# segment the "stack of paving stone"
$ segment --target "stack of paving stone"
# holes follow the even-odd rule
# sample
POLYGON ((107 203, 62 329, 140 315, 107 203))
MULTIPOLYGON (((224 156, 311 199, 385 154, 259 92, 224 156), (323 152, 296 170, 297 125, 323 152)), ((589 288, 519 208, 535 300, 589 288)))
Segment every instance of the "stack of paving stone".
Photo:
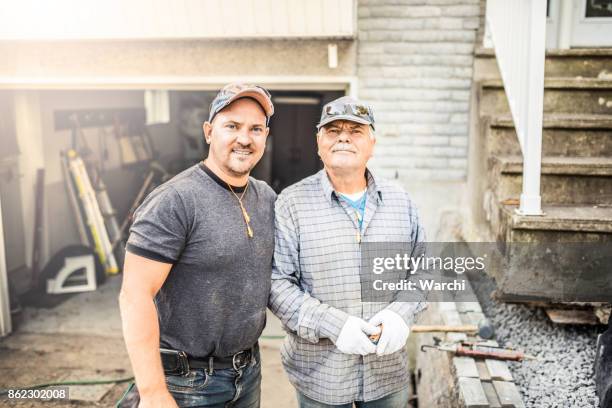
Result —
MULTIPOLYGON (((427 352, 418 352, 416 363, 416 378, 419 406, 432 407, 491 408, 517 408, 525 406, 506 362, 492 359, 476 359, 468 357, 458 357, 448 352, 427 349, 427 352)), ((441 324, 454 326, 470 324, 477 325, 484 317, 480 304, 476 302, 439 302, 430 304, 419 320, 419 324, 441 324)), ((417 335, 416 343, 419 349, 422 344, 434 345, 434 336, 440 338, 443 342, 484 341, 478 337, 467 335, 463 333, 425 333, 417 335)), ((495 340, 488 340, 484 345, 497 346, 495 340)))

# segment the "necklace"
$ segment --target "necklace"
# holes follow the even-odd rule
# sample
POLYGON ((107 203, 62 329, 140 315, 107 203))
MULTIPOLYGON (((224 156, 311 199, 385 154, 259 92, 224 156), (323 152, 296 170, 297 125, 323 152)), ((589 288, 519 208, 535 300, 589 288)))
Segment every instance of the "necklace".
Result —
POLYGON ((247 235, 249 238, 253 238, 253 231, 250 225, 250 218, 242 202, 243 197, 244 198, 245 194, 247 191, 249 184, 248 179, 245 188, 240 197, 236 194, 229 183, 226 183, 232 193, 236 198, 238 200, 247 229, 247 235))

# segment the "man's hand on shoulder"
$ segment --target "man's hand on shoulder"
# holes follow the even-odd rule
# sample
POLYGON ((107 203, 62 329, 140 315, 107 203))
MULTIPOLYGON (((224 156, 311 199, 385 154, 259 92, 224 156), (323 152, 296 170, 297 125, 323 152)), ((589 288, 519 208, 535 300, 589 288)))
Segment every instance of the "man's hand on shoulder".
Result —
POLYGON ((369 336, 380 333, 380 328, 354 316, 350 316, 342 328, 335 344, 340 351, 346 354, 354 354, 365 355, 373 353, 376 351, 376 347, 369 338, 369 336))

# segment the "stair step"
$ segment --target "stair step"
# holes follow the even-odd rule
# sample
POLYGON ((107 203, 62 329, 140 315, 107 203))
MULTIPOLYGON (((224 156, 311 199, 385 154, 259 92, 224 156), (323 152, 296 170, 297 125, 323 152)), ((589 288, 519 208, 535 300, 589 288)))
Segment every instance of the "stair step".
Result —
MULTIPOLYGON (((543 203, 564 205, 565 204, 612 204, 612 158, 588 157, 544 157, 542 161, 541 174, 541 197, 543 203)), ((522 156, 494 156, 489 159, 488 184, 494 194, 494 200, 500 201, 519 198, 522 190, 522 156)))
POLYGON ((504 210, 508 213, 510 221, 509 226, 514 229, 537 230, 568 231, 606 233, 612 233, 612 206, 574 205, 557 206, 555 205, 543 205, 544 216, 526 216, 518 214, 514 211, 517 207, 516 205, 504 205, 504 210))
MULTIPOLYGON (((612 48, 574 48, 570 49, 552 49, 546 50, 546 57, 554 58, 559 57, 561 58, 566 57, 579 57, 583 58, 594 57, 592 58, 601 57, 605 57, 612 58, 612 48)), ((486 48, 481 46, 475 48, 474 55, 478 57, 495 57, 495 53, 493 48, 486 48)))
MULTIPOLYGON (((542 157, 541 174, 562 175, 593 176, 612 176, 612 158, 604 157, 542 157)), ((502 156, 493 158, 500 164, 500 169, 502 173, 522 173, 523 169, 523 160, 521 156, 502 156)))
MULTIPOLYGON (((545 71, 545 78, 560 77, 577 77, 577 76, 594 78, 612 75, 612 49, 608 48, 602 48, 596 49, 585 48, 583 49, 553 50, 548 50, 546 54, 545 71)), ((500 78, 499 72, 493 49, 487 49, 481 48, 476 50, 475 55, 475 65, 481 77, 494 78, 500 78)))
MULTIPOLYGON (((543 128, 548 129, 608 129, 612 130, 612 115, 598 115, 576 114, 546 114, 543 118, 543 128)), ((496 115, 491 117, 490 122, 491 126, 500 127, 505 127, 514 128, 514 124, 511 115, 496 115)))
MULTIPOLYGON (((612 157, 612 116, 608 115, 548 115, 544 117, 542 140, 542 156, 612 157)), ((521 150, 512 119, 509 115, 497 115, 489 119, 490 126, 487 136, 487 150, 489 155, 521 155, 521 150)))
MULTIPOLYGON (((594 78, 572 77, 554 77, 550 78, 545 78, 544 85, 545 90, 548 89, 587 89, 591 90, 606 89, 612 89, 612 77, 607 79, 605 78, 594 78)), ((501 79, 488 79, 480 81, 483 88, 504 89, 503 82, 501 79)))
MULTIPOLYGON (((608 115, 612 114, 612 79, 578 78, 551 78, 545 80, 544 105, 544 112, 558 114, 594 114, 608 115)), ((502 81, 497 79, 480 80, 480 89, 479 93, 481 114, 490 116, 509 113, 508 103, 502 81)))
POLYGON ((502 205, 499 209, 496 231, 498 241, 502 246, 505 262, 492 262, 488 271, 496 279, 498 295, 503 299, 515 301, 576 302, 612 302, 611 290, 612 284, 612 276, 607 269, 608 263, 606 257, 612 250, 612 207, 574 206, 558 206, 544 205, 545 216, 524 216, 515 213, 516 205, 502 205))

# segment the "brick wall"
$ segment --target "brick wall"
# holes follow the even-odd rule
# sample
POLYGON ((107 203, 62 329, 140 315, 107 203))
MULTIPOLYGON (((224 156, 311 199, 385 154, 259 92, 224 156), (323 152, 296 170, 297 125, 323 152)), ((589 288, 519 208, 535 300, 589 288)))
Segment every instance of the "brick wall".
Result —
POLYGON ((386 176, 403 180, 413 179, 464 180, 467 170, 467 155, 469 104, 474 47, 479 24, 480 0, 358 0, 358 27, 359 31, 357 73, 359 80, 359 96, 373 105, 377 121, 377 144, 375 156, 370 163, 371 167, 386 176))

